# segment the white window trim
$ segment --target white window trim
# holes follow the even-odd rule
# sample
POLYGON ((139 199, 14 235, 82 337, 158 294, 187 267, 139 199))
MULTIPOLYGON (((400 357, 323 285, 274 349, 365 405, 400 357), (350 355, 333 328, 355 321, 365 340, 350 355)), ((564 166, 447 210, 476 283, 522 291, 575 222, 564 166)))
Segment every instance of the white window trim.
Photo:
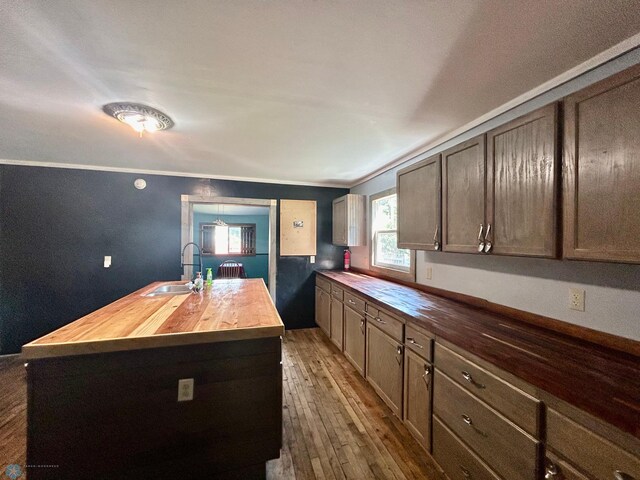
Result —
POLYGON ((375 246, 374 238, 375 234, 373 227, 373 215, 374 213, 373 202, 379 199, 391 195, 396 194, 396 188, 392 188, 369 196, 369 203, 368 221, 369 229, 369 262, 371 271, 390 277, 401 280, 415 282, 416 275, 415 274, 415 250, 410 250, 410 267, 408 271, 396 269, 391 266, 387 267, 374 264, 375 246))

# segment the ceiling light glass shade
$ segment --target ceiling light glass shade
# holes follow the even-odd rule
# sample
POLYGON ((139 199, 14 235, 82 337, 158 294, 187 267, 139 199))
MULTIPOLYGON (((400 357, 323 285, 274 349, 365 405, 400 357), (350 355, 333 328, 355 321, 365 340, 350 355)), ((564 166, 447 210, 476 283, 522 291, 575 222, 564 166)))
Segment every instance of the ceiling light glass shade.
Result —
POLYGON ((142 136, 142 132, 153 132, 168 129, 172 127, 174 123, 170 117, 157 109, 145 105, 132 103, 117 102, 105 105, 103 109, 104 112, 131 127, 142 136))

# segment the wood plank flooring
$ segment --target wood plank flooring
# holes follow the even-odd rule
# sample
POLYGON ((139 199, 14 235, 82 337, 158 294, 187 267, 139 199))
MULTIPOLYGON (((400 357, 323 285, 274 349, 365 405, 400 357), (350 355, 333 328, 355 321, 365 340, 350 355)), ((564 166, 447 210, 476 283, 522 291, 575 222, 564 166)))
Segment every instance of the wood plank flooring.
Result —
MULTIPOLYGON (((283 344, 283 445, 280 458, 267 463, 267 478, 293 480, 322 479, 409 479, 442 480, 442 476, 401 422, 382 401, 367 383, 319 329, 287 330, 283 344)), ((25 465, 26 433, 26 385, 23 362, 19 357, 0 358, 0 474, 10 462, 25 465)))

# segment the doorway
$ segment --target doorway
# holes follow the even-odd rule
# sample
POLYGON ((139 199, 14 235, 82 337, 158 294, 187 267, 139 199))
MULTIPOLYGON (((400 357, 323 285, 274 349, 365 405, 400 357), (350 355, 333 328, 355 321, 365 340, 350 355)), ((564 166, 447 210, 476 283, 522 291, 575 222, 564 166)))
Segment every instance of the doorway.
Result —
MULTIPOLYGON (((277 200, 269 199, 260 199, 182 195, 181 200, 182 211, 181 240, 181 249, 191 241, 199 245, 203 267, 213 268, 214 275, 220 263, 225 259, 232 259, 241 263, 246 276, 265 279, 270 294, 275 304, 276 292, 276 228, 277 200)), ((185 267, 182 276, 182 281, 187 281, 194 277, 194 268, 188 264, 198 263, 197 250, 190 246, 185 251, 183 260, 185 267)))

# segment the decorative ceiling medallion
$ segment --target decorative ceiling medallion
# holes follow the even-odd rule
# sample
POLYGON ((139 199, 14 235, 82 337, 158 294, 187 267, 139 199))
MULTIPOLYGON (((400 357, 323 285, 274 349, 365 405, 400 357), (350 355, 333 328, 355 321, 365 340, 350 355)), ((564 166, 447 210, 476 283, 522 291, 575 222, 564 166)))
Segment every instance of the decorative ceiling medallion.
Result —
POLYGON ((102 106, 105 113, 130 126, 142 136, 143 132, 151 132, 168 129, 174 126, 173 120, 166 114, 152 107, 141 104, 124 102, 116 102, 102 106))

